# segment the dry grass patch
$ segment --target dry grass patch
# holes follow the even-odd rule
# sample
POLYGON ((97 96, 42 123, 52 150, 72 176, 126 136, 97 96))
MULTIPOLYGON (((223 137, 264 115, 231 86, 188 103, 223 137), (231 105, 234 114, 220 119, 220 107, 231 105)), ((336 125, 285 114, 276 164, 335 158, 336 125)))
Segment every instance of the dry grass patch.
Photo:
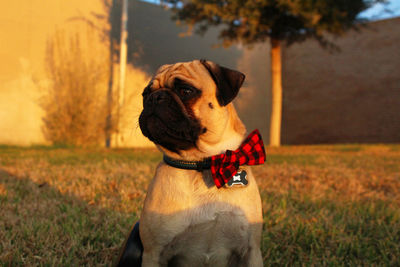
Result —
MULTIPOLYGON (((263 251, 265 265, 386 265, 398 263, 400 252, 400 145, 340 145, 336 146, 294 146, 278 148, 267 148, 268 159, 267 164, 253 168, 258 181, 263 201, 264 215, 263 251)), ((50 148, 42 147, 32 148, 0 147, 0 261, 1 265, 57 266, 110 265, 132 224, 137 220, 141 210, 147 187, 161 158, 157 150, 121 150, 50 148)))

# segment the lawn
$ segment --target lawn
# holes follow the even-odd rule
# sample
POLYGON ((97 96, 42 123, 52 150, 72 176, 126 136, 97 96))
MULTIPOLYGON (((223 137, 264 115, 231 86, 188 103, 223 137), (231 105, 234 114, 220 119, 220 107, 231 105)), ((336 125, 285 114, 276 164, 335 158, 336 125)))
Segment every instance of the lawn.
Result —
MULTIPOLYGON (((286 146, 279 148, 267 148, 267 164, 253 168, 261 193, 263 202, 264 224, 262 248, 265 266, 322 265, 338 266, 347 265, 380 265, 387 266, 400 265, 400 145, 329 145, 323 146, 286 146)), ((45 147, 24 148, 0 146, 0 266, 109 266, 116 258, 120 247, 130 228, 139 217, 148 184, 161 157, 160 153, 154 149, 122 149, 118 150, 45 147)))

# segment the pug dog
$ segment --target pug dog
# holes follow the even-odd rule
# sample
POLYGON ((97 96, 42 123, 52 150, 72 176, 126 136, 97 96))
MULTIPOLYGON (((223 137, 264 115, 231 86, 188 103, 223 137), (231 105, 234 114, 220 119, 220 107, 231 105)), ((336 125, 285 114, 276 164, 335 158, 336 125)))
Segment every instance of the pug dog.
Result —
MULTIPOLYGON (((194 60, 194 61, 161 66, 147 87, 143 90, 143 110, 139 119, 140 128, 145 136, 155 143, 164 156, 164 161, 158 165, 153 179, 150 183, 139 222, 135 226, 122 250, 118 266, 259 266, 263 265, 260 247, 263 220, 261 199, 257 185, 250 168, 235 162, 239 156, 233 155, 231 151, 243 151, 246 130, 244 125, 239 118, 232 103, 244 81, 245 75, 238 71, 232 70, 206 60, 194 60), (227 167, 216 170, 213 164, 222 160, 214 155, 224 155, 230 151, 227 167), (224 179, 213 177, 228 173, 224 179), (230 171, 229 166, 236 169, 230 171)), ((241 158, 248 159, 253 152, 241 158)))

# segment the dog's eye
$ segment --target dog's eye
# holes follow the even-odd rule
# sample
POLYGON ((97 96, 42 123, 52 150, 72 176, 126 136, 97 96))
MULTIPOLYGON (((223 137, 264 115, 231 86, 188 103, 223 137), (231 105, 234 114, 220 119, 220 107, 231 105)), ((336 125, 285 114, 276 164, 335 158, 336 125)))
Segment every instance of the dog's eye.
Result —
POLYGON ((197 96, 199 93, 199 91, 195 88, 189 84, 177 78, 176 80, 175 78, 174 88, 175 86, 175 91, 183 100, 190 99, 193 97, 197 96))
POLYGON ((179 88, 179 92, 181 96, 187 96, 191 95, 194 91, 192 88, 188 87, 181 87, 183 88, 179 88))

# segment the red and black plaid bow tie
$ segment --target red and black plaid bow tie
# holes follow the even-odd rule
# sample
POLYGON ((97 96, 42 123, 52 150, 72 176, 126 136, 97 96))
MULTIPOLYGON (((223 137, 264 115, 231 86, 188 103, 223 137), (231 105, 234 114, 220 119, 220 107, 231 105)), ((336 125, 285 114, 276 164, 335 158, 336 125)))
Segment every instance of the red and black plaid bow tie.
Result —
POLYGON ((262 139, 260 134, 258 130, 253 130, 255 131, 251 132, 238 149, 234 151, 227 150, 225 154, 216 155, 211 157, 211 172, 215 183, 218 188, 222 187, 226 183, 236 174, 238 170, 240 165, 254 165, 263 164, 266 158, 265 151, 262 139))

